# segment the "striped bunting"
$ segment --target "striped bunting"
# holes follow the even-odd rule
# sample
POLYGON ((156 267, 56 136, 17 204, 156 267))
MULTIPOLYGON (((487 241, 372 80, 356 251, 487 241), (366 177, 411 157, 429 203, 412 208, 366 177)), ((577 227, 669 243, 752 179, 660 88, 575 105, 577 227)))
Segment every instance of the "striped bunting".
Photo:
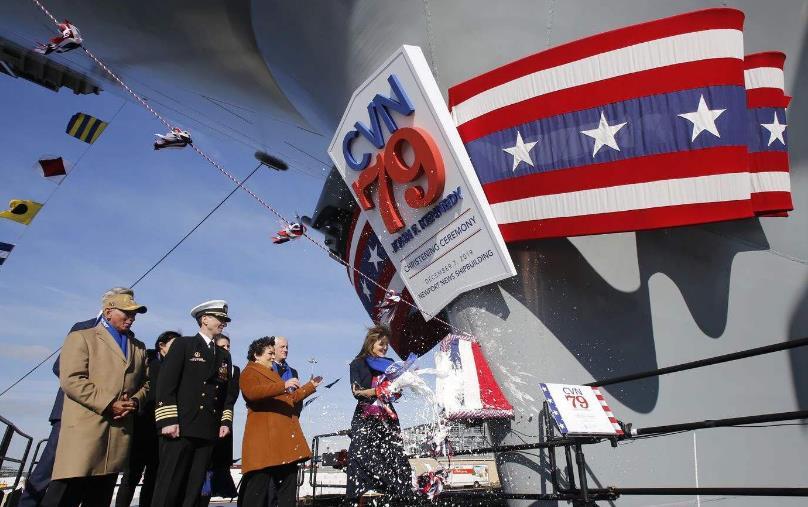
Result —
POLYGON ((89 144, 94 143, 109 124, 92 116, 82 113, 76 113, 71 118, 67 125, 66 130, 67 134, 89 144))
POLYGON ((611 233, 723 221, 788 210, 790 203, 784 130, 782 57, 752 55, 743 57, 743 12, 722 8, 688 13, 603 33, 536 53, 449 88, 449 104, 460 134, 506 241, 611 233))
POLYGON ((744 62, 745 66, 744 74, 748 112, 748 153, 752 190, 751 198, 755 213, 760 216, 786 216, 793 206, 789 171, 790 167, 787 145, 788 141, 786 111, 791 98, 785 94, 785 79, 783 69, 786 56, 780 52, 764 52, 747 55, 744 62))

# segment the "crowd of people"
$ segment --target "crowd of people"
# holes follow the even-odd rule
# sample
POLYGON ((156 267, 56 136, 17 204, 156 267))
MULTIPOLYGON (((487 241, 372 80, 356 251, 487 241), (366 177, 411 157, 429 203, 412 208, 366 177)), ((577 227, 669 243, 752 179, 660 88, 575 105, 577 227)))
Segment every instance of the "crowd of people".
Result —
MULTIPOLYGON (((323 379, 317 376, 302 384, 296 370, 287 364, 289 345, 285 337, 264 336, 251 342, 243 371, 234 365, 230 353, 230 339, 222 333, 229 320, 227 303, 222 300, 206 301, 190 311, 199 328, 195 336, 182 336, 173 330, 161 333, 150 350, 130 330, 137 316, 148 309, 135 301, 132 289, 114 287, 102 296, 100 315, 72 326, 53 368, 61 384, 50 418, 52 430, 40 460, 27 481, 19 506, 111 506, 118 475, 123 474, 114 503, 119 507, 131 505, 137 486, 142 482, 138 505, 147 507, 208 506, 211 496, 238 497, 240 507, 295 505, 297 466, 312 457, 299 421, 304 399, 313 394, 323 379), (240 392, 248 408, 241 454, 242 481, 238 490, 229 471, 233 461, 233 408, 240 392)), ((393 361, 385 357, 389 345, 390 329, 377 325, 369 330, 361 350, 350 366, 351 388, 357 404, 351 425, 347 499, 354 502, 368 490, 384 491, 403 500, 412 494, 410 465, 404 455, 397 415, 390 402, 395 395, 385 389, 383 372, 393 361)))

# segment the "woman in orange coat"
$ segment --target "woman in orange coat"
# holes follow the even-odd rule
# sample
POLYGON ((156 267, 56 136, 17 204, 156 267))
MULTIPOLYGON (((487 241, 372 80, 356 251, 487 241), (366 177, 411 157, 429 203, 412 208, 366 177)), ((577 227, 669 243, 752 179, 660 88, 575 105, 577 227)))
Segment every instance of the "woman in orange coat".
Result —
POLYGON ((322 379, 318 377, 301 386, 297 378, 284 382, 272 368, 274 356, 274 337, 265 337, 254 341, 249 347, 248 356, 249 362, 242 371, 239 384, 248 409, 247 421, 242 444, 242 467, 243 479, 238 501, 238 506, 249 507, 270 505, 270 492, 274 489, 275 493, 271 505, 287 506, 295 504, 297 464, 311 458, 311 452, 302 431, 294 405, 312 394, 322 379))

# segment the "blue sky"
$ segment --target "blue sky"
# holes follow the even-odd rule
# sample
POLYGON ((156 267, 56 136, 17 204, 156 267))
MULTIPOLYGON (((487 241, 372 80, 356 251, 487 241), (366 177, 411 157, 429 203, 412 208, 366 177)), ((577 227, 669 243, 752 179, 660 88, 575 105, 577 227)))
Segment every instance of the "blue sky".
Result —
MULTIPOLYGON (((0 206, 14 198, 48 202, 29 227, 0 219, 0 241, 18 245, 0 271, 0 385, 3 389, 60 345, 71 324, 97 315, 100 295, 111 286, 129 286, 233 189, 233 184, 189 149, 152 151, 153 134, 164 128, 140 106, 106 91, 99 96, 77 96, 66 90, 55 93, 23 80, 0 75, 0 94, 3 103, 0 172, 0 206), (92 147, 64 133, 68 118, 80 111, 112 122, 92 147), (32 167, 43 154, 58 155, 78 165, 59 187, 40 177, 32 167)), ((150 345, 162 330, 175 329, 187 334, 197 330, 188 310, 205 299, 228 299, 233 321, 226 331, 232 337, 234 362, 243 366, 249 341, 263 335, 286 335, 290 341, 290 362, 308 376, 308 357, 317 357, 317 370, 328 381, 344 377, 332 390, 322 390, 302 418, 307 436, 348 428, 355 403, 348 390, 347 365, 360 347, 369 320, 347 279, 345 269, 304 239, 282 245, 272 245, 271 236, 280 228, 277 219, 240 190, 177 250, 135 288, 137 300, 150 308, 132 327, 139 338, 150 345)), ((49 429, 47 418, 58 383, 50 371, 52 360, 0 399, 0 413, 38 439, 46 436, 49 429)), ((287 216, 312 213, 323 183, 291 166, 286 174, 262 169, 251 178, 247 185, 287 216)), ((253 151, 232 141, 193 131, 196 142, 241 179, 256 166, 253 151)), ((235 427, 238 447, 246 415, 242 399, 237 406, 235 427)))

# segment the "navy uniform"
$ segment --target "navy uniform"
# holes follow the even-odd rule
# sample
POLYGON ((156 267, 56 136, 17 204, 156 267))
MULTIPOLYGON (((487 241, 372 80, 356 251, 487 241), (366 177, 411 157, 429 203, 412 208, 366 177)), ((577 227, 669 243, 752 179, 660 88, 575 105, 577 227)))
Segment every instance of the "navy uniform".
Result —
MULTIPOLYGON (((165 435, 160 436, 159 466, 152 507, 193 506, 199 497, 206 471, 209 469, 214 446, 218 439, 220 426, 232 427, 234 398, 227 394, 233 390, 232 362, 229 352, 215 345, 211 338, 209 346, 204 337, 199 333, 194 336, 176 338, 161 365, 156 394, 155 420, 158 431, 167 426, 179 424, 179 438, 171 438, 165 435)), ((228 323, 226 302, 218 300, 205 303, 194 308, 191 313, 196 318, 210 314, 228 323)))

